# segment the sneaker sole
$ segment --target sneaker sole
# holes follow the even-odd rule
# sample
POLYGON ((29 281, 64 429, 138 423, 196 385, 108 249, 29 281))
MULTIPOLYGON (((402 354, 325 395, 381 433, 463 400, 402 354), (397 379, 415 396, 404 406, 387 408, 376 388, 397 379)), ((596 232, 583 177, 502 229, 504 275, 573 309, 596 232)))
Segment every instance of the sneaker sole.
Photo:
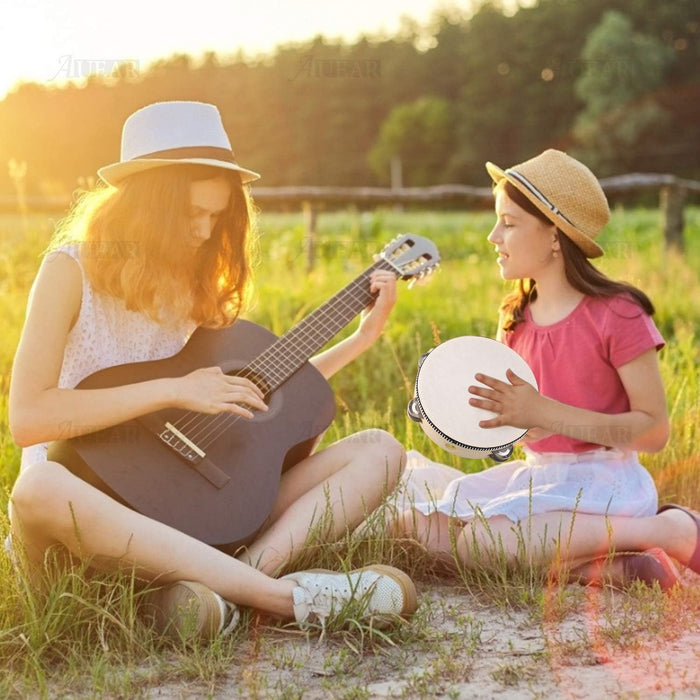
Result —
POLYGON ((223 600, 203 584, 187 581, 180 581, 164 588, 148 593, 145 602, 147 615, 152 618, 155 628, 160 634, 177 640, 192 639, 210 640, 216 636, 223 626, 226 609, 223 600))

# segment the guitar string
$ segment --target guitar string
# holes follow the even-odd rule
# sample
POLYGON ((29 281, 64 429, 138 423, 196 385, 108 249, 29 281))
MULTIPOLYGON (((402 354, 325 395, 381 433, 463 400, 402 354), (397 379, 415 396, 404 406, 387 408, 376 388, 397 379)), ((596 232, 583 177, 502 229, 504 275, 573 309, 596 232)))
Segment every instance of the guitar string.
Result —
MULTIPOLYGON (((352 311, 352 315, 346 321, 343 315, 341 320, 336 313, 336 323, 330 326, 332 330, 327 332, 336 332, 357 314, 356 308, 348 305, 344 300, 348 296, 355 301, 360 300, 356 295, 356 291, 364 291, 362 302, 364 307, 371 299, 366 284, 368 276, 372 269, 382 267, 383 260, 364 273, 310 316, 264 351, 245 368, 241 376, 255 378, 255 374, 260 374, 270 356, 275 354, 279 346, 290 345, 292 352, 299 349, 300 342, 305 342, 307 353, 301 356, 302 364, 308 357, 308 349, 319 347, 307 343, 310 330, 318 333, 318 326, 324 323, 324 316, 342 304, 352 311)), ((186 425, 190 430, 189 438, 201 442, 203 436, 207 441, 207 446, 228 428, 230 414, 218 414, 214 416, 189 412, 194 415, 191 418, 186 414, 177 421, 175 425, 181 431, 186 425), (216 435, 212 440, 211 433, 216 431, 216 435), (203 425, 205 432, 201 431, 203 425), (190 428, 194 420, 194 426, 190 428)), ((287 378, 285 374, 293 373, 297 368, 294 363, 287 361, 287 366, 280 372, 270 366, 267 374, 277 383, 273 390, 287 378)), ((282 354, 282 365, 286 360, 282 354)), ((391 265, 388 269, 396 270, 391 265)), ((301 357, 296 357, 297 364, 301 357)), ((240 416, 233 416, 234 420, 240 416)))
MULTIPOLYGON (((276 389, 308 359, 310 355, 349 322, 358 313, 357 304, 361 301, 363 309, 375 296, 370 294, 367 285, 369 274, 375 269, 387 269, 396 273, 396 266, 383 259, 376 263, 285 335, 278 339, 245 367, 239 376, 254 380, 260 376, 267 382, 272 379, 270 394, 276 389), (318 337, 319 330, 332 334, 319 344, 318 337), (274 367, 269 362, 272 356, 282 353, 274 367), (331 312, 335 312, 335 318, 328 317, 331 312), (348 304, 347 299, 354 303, 348 304)), ((240 416, 227 413, 213 415, 190 411, 178 419, 174 425, 180 432, 188 431, 187 437, 198 444, 201 449, 205 449, 221 436, 240 416)))
MULTIPOLYGON (((333 327, 328 325, 328 318, 329 312, 338 312, 340 302, 356 316, 356 309, 348 306, 343 299, 339 299, 333 307, 324 310, 325 313, 301 323, 291 331, 267 348, 245 368, 247 372, 245 376, 250 376, 256 373, 260 374, 267 364, 269 369, 268 374, 273 380, 280 381, 298 359, 294 357, 292 362, 288 362, 283 353, 275 366, 269 364, 269 360, 274 356, 284 352, 288 348, 293 351, 305 345, 307 350, 318 345, 318 335, 319 329, 328 332, 337 332, 333 327), (276 366, 281 367, 282 371, 277 370, 276 366)), ((338 321, 338 328, 348 322, 343 318, 338 321)), ((356 296, 355 301, 363 301, 356 296)))
MULTIPOLYGON (((300 367, 314 352, 357 314, 357 309, 365 307, 372 298, 367 286, 368 275, 366 272, 346 289, 346 293, 333 300, 338 303, 329 304, 324 313, 312 318, 308 319, 266 350, 248 366, 242 376, 253 379, 261 373, 266 381, 271 381, 270 394, 300 367), (280 354, 281 360, 276 363, 276 367, 269 363, 270 358, 280 354), (318 338, 319 330, 325 331, 320 342, 318 338), (346 301, 347 297, 355 302, 351 307, 346 301), (331 317, 330 313, 336 309, 335 317, 331 317), (340 308, 341 304, 345 309, 340 308)), ((212 420, 207 420, 205 426, 208 430, 198 430, 194 438, 206 448, 222 435, 240 416, 229 414, 220 414, 212 420)))
MULTIPOLYGON (((218 415, 212 420, 207 421, 204 429, 199 429, 193 438, 205 449, 221 436, 230 426, 234 422, 241 417, 237 415, 224 413, 218 415)), ((295 346, 287 352, 292 355, 297 352, 296 362, 285 361, 284 371, 275 371, 275 382, 272 387, 270 394, 300 367, 318 347, 318 343, 314 343, 311 347, 307 342, 305 352, 299 352, 300 346, 298 341, 295 346)), ((335 333, 338 328, 334 325, 332 329, 335 333)), ((255 375, 251 373, 249 377, 253 379, 255 375)), ((354 312, 349 318, 351 319, 355 314, 354 312)))
MULTIPOLYGON (((326 343, 331 333, 335 333, 352 319, 358 312, 358 307, 363 308, 373 298, 366 288, 367 274, 353 283, 346 293, 334 299, 334 303, 317 316, 313 316, 301 323, 288 334, 267 349, 251 363, 250 368, 254 371, 260 371, 267 362, 275 355, 279 354, 278 346, 288 345, 292 351, 300 349, 307 350, 315 350, 319 345, 318 335, 320 330, 326 331, 321 343, 326 343), (351 305, 346 302, 348 298, 355 303, 351 305)), ((283 367, 286 359, 283 354, 281 361, 283 370, 280 374, 283 378, 291 367, 283 367)), ((299 357, 294 357, 287 365, 294 366, 298 361, 299 357)))
MULTIPOLYGON (((270 393, 279 386, 305 362, 318 347, 318 342, 310 343, 301 338, 288 351, 288 357, 281 362, 282 366, 274 371, 274 387, 270 393)), ((229 414, 219 414, 220 419, 209 422, 210 431, 204 433, 200 431, 196 437, 198 441, 206 440, 208 445, 213 440, 217 439, 221 432, 218 428, 222 424, 228 424, 233 417, 229 414), (211 434, 216 430, 216 435, 211 434)), ((324 329, 333 334, 345 324, 339 321, 330 326, 324 323, 324 329)), ((348 315, 348 321, 357 314, 353 311, 352 315, 348 315)), ((225 425, 224 430, 229 426, 225 425)), ((251 373, 251 377, 256 375, 251 373)))
MULTIPOLYGON (((356 308, 350 307, 343 298, 348 296, 366 306, 365 298, 372 299, 370 294, 362 294, 363 299, 356 294, 366 287, 369 271, 367 271, 318 310, 319 314, 313 314, 287 334, 267 348, 244 369, 240 376, 253 379, 262 373, 265 379, 269 378, 278 386, 286 379, 286 375, 297 368, 282 354, 282 367, 276 368, 269 364, 270 357, 289 346, 287 353, 297 351, 296 361, 303 357, 304 361, 308 356, 308 349, 318 347, 308 341, 311 332, 318 334, 319 327, 334 333, 338 331, 332 324, 330 330, 325 318, 341 304, 353 312, 346 322, 341 312, 342 320, 335 324, 339 329, 357 314, 356 308), (302 343, 306 345, 307 354, 297 353, 302 343), (266 375, 262 371, 267 363, 268 369, 266 375)), ((191 416, 187 414, 176 421, 175 426, 180 432, 186 427, 188 431, 188 438, 201 444, 202 438, 207 439, 207 446, 227 428, 229 414, 212 415, 190 412, 191 416), (216 437, 210 437, 215 430, 216 437)))
MULTIPOLYGON (((307 338, 291 338, 294 342, 289 349, 286 357, 279 362, 277 368, 271 368, 265 373, 268 378, 273 380, 273 387, 269 393, 273 392, 276 387, 280 385, 303 364, 318 347, 318 342, 315 338, 313 343, 309 342, 307 338)), ((234 416, 230 414, 222 413, 210 417, 203 429, 201 423, 195 427, 199 430, 189 438, 196 440, 200 446, 206 441, 206 447, 218 438, 223 431, 227 429, 232 418, 236 419, 240 416, 234 416)), ((339 318, 330 326, 326 323, 316 324, 318 330, 319 325, 328 333, 333 335, 345 324, 345 316, 339 318)), ((257 368, 253 367, 253 371, 240 376, 254 378, 262 372, 257 368)), ((354 307, 347 320, 351 320, 356 314, 354 307)))
MULTIPOLYGON (((282 373, 269 366, 266 379, 272 374, 276 383, 271 388, 270 393, 297 370, 320 345, 316 338, 310 345, 307 337, 310 330, 317 334, 319 325, 324 325, 326 331, 331 337, 357 314, 357 305, 349 306, 346 302, 347 297, 357 302, 358 297, 353 295, 361 284, 362 290, 361 308, 365 307, 373 297, 368 292, 366 283, 371 268, 317 311, 325 312, 326 317, 331 310, 340 310, 339 305, 344 305, 350 312, 347 317, 343 314, 336 314, 334 322, 329 326, 320 313, 321 324, 315 313, 290 332, 252 362, 241 376, 255 378, 271 355, 275 354, 279 346, 289 345, 292 353, 304 346, 305 352, 293 357, 291 362, 282 357, 282 373)), ((207 414, 199 414, 203 417, 195 427, 205 426, 204 431, 200 429, 197 433, 189 436, 202 444, 203 439, 207 441, 204 447, 208 446, 228 428, 230 423, 241 417, 228 414, 218 414, 214 416, 207 414)), ((373 268, 381 268, 386 261, 381 260, 373 268)), ((389 263, 387 269, 396 272, 396 268, 389 263)))
MULTIPOLYGON (((318 342, 309 343, 307 338, 302 337, 293 344, 288 350, 287 359, 283 359, 284 371, 280 372, 275 370, 276 385, 273 389, 278 387, 310 357, 309 349, 312 354, 319 346, 318 342), (300 339, 305 346, 301 346, 300 339), (292 361, 288 360, 291 354, 292 361)), ((229 414, 219 414, 223 419, 210 422, 211 428, 206 432, 199 431, 196 440, 203 444, 203 449, 205 449, 221 436, 240 416, 229 414)), ((336 317, 330 324, 322 320, 321 324, 331 337, 357 315, 356 307, 350 307, 346 305, 347 309, 346 313, 336 317)), ((366 304, 367 298, 371 299, 372 295, 363 293, 361 297, 355 297, 356 301, 363 303, 362 309, 366 304)), ((309 329, 302 329, 308 337, 309 329)), ((315 330, 318 330, 318 322, 315 330)))

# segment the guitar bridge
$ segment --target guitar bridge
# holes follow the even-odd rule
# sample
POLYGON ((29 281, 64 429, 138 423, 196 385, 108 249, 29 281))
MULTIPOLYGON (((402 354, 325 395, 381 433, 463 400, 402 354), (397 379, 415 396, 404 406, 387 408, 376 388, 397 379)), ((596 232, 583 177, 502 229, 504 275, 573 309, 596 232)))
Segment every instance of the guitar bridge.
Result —
POLYGON ((192 464, 198 464, 206 457, 206 453, 170 423, 166 421, 164 430, 157 433, 158 438, 179 455, 192 464))
POLYGON ((211 461, 205 452, 186 435, 171 423, 164 420, 154 413, 142 416, 137 419, 153 436, 157 438, 184 461, 184 463, 196 471, 205 479, 217 488, 222 488, 230 480, 230 476, 211 461))

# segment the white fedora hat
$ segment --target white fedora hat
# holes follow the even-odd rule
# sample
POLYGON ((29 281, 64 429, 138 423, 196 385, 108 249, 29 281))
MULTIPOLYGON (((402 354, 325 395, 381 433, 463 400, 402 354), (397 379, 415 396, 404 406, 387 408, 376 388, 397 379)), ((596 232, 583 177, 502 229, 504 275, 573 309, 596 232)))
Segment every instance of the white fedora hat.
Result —
POLYGON ((260 175, 237 164, 217 107, 207 103, 187 101, 170 101, 151 104, 133 113, 125 121, 122 133, 120 162, 100 168, 97 173, 107 184, 116 185, 129 175, 156 167, 186 163, 208 165, 239 172, 243 183, 258 179, 260 175))

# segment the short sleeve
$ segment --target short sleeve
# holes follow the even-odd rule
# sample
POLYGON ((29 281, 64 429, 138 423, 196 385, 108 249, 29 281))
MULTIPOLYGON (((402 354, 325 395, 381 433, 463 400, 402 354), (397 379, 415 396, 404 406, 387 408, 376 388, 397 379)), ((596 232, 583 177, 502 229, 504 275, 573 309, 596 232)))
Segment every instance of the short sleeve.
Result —
POLYGON ((615 297, 608 300, 607 319, 607 332, 609 351, 608 358, 610 362, 616 369, 633 360, 640 355, 654 347, 657 351, 664 347, 665 342, 651 317, 634 301, 625 297, 615 297))

